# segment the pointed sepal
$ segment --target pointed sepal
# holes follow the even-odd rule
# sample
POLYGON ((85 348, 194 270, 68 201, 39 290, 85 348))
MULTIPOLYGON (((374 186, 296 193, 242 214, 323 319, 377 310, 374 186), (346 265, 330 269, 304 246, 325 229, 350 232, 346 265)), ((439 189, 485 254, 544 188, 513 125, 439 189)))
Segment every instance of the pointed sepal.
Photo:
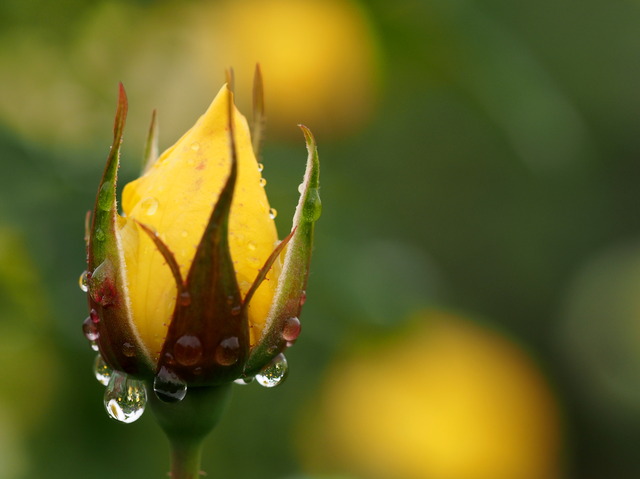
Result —
POLYGON ((229 382, 240 376, 249 351, 249 333, 246 309, 242 307, 242 300, 236 277, 228 240, 229 217, 237 175, 238 166, 233 124, 233 110, 232 95, 229 95, 229 127, 231 162, 231 171, 211 215, 203 236, 199 244, 192 264, 184 284, 178 284, 179 296, 158 363, 157 373, 165 377, 172 374, 191 386, 212 386, 229 382))
POLYGON ((246 377, 253 376, 295 340, 300 330, 299 316, 306 297, 305 292, 308 276, 313 243, 314 226, 321 213, 321 204, 319 192, 319 159, 315 140, 309 129, 301 125, 305 138, 308 154, 305 175, 300 189, 301 195, 294 215, 291 239, 285 249, 283 264, 272 306, 269 313, 261 336, 258 342, 252 349, 244 371, 246 377))
POLYGON ((115 120, 113 141, 99 188, 91 221, 88 227, 88 297, 92 320, 98 331, 97 343, 102 357, 111 368, 136 376, 143 376, 152 368, 150 359, 132 326, 130 308, 126 287, 126 271, 119 233, 119 222, 123 220, 117 214, 116 189, 120 149, 127 111, 127 98, 121 83, 115 120))

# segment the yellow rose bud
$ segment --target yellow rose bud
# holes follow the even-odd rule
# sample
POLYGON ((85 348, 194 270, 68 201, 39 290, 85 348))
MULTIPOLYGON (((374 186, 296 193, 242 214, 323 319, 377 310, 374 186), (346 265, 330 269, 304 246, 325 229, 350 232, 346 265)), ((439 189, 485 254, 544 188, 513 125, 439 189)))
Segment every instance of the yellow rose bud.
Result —
POLYGON ((254 150, 247 120, 235 109, 232 92, 224 85, 205 114, 177 143, 156 159, 154 116, 147 152, 147 163, 143 175, 123 188, 122 215, 117 213, 115 196, 119 149, 128 105, 122 87, 114 130, 114 141, 101 182, 91 223, 87 222, 88 269, 83 279, 83 289, 87 290, 91 312, 84 325, 85 333, 101 352, 96 364, 96 377, 108 387, 104 402, 111 416, 131 423, 144 406, 146 390, 139 381, 151 382, 158 398, 167 402, 182 401, 189 387, 218 386, 237 379, 246 380, 256 375, 264 386, 276 385, 284 376, 287 366, 281 351, 292 344, 300 332, 299 314, 304 301, 314 225, 320 213, 317 151, 311 133, 302 126, 309 153, 300 202, 295 213, 292 232, 280 243, 254 150))

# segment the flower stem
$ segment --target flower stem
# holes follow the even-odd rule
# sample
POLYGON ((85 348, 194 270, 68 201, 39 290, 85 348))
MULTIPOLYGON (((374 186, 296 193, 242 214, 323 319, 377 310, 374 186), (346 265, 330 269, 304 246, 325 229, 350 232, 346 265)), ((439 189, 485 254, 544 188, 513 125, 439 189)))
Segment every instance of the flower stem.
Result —
POLYGON ((170 475, 171 479, 199 479, 200 471, 202 447, 203 441, 196 441, 191 443, 180 441, 171 441, 171 471, 170 475))
POLYGON ((200 475, 202 446, 205 438, 219 421, 230 397, 231 383, 222 386, 189 388, 185 398, 178 402, 170 403, 160 400, 148 385, 149 395, 149 405, 156 416, 159 424, 169 439, 171 451, 171 479, 198 479, 200 475))

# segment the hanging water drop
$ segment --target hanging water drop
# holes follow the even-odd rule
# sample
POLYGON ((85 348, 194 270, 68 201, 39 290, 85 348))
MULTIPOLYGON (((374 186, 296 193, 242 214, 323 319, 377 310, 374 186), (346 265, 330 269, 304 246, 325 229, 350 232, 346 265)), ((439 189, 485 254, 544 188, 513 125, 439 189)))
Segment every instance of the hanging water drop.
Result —
POLYGON ((96 352, 100 351, 99 350, 99 346, 97 342, 98 341, 91 341, 90 344, 92 350, 96 352))
POLYGON ((217 363, 223 366, 230 366, 234 364, 238 361, 240 354, 240 346, 238 338, 234 336, 221 340, 215 351, 215 359, 217 363))
POLYGON ((259 181, 260 186, 264 187, 267 183, 267 180, 264 178, 260 178, 260 183, 259 181))
POLYGON ((89 272, 85 270, 80 276, 79 281, 79 285, 80 289, 84 292, 87 292, 89 288, 88 284, 89 278, 89 272))
POLYGON ((304 191, 304 185, 305 187, 304 183, 300 183, 298 187, 298 191, 301 195, 304 191))
POLYGON ((86 338, 91 342, 97 341, 99 337, 99 332, 97 324, 93 321, 91 316, 88 316, 84 321, 82 326, 83 332, 86 338))
POLYGON ((196 336, 190 335, 184 335, 179 338, 174 345, 173 349, 175 360, 180 364, 184 366, 192 366, 198 363, 202 356, 203 350, 201 342, 196 336))
POLYGON ((154 379, 153 388, 156 395, 162 402, 173 403, 183 400, 187 392, 187 385, 177 374, 163 366, 154 379))
POLYGON ((258 163, 257 166, 259 172, 262 172, 264 169, 264 165, 262 163, 258 163))
POLYGON ((287 377, 288 367, 287 360, 283 354, 279 354, 264 368, 254 377, 261 386, 270 388, 279 385, 287 377))
POLYGON ((112 181, 105 181, 102 185, 99 192, 98 197, 98 204, 99 208, 105 211, 109 211, 111 208, 114 200, 113 189, 114 187, 112 181))
POLYGON ((159 206, 159 202, 155 197, 149 196, 144 199, 141 203, 140 206, 142 210, 146 215, 150 216, 154 215, 157 211, 159 206))
POLYGON ((274 208, 270 208, 269 212, 269 216, 271 219, 275 219, 277 215, 277 210, 274 208))
POLYGON ((301 307, 305 304, 307 297, 306 291, 304 289, 301 293, 299 301, 300 308, 301 307))
POLYGON ((301 330, 301 323, 297 317, 292 317, 285 320, 283 325, 282 336, 285 341, 287 341, 287 346, 291 346, 300 334, 301 330))
POLYGON ((240 385, 245 386, 251 383, 254 379, 254 377, 248 377, 244 378, 239 378, 235 380, 234 379, 234 383, 240 385))
POLYGON ((146 403, 146 392, 142 381, 131 379, 124 373, 119 371, 113 371, 106 389, 104 397, 104 405, 106 410, 110 417, 121 422, 127 423, 131 423, 140 418, 144 411, 146 403))
POLYGON ((93 368, 94 374, 99 383, 100 383, 104 386, 107 386, 113 373, 112 369, 108 366, 100 354, 98 354, 95 359, 93 368))

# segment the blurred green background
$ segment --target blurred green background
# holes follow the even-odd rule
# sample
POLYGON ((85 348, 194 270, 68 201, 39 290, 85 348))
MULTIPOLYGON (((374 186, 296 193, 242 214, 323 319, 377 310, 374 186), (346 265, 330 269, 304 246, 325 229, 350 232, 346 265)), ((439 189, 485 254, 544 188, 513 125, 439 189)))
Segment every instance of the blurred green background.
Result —
POLYGON ((167 1, 9 0, 0 5, 0 479, 167 477, 167 444, 149 412, 131 426, 109 420, 102 406, 103 387, 92 377, 93 354, 80 330, 87 306, 76 280, 84 268, 83 220, 92 203, 109 146, 118 81, 124 82, 131 102, 121 172, 121 186, 138 175, 145 132, 153 108, 158 108, 162 148, 170 146, 206 108, 224 80, 224 69, 235 67, 238 104, 249 115, 252 67, 259 60, 265 76, 268 125, 263 157, 267 188, 281 233, 288 230, 306 155, 297 123, 307 124, 317 136, 322 162, 323 214, 320 218, 301 338, 287 355, 292 370, 286 384, 273 390, 237 386, 229 412, 207 443, 203 467, 211 477, 246 479, 623 479, 640 477, 640 187, 640 3, 635 0, 542 0, 534 3, 499 0, 305 0, 167 1))

